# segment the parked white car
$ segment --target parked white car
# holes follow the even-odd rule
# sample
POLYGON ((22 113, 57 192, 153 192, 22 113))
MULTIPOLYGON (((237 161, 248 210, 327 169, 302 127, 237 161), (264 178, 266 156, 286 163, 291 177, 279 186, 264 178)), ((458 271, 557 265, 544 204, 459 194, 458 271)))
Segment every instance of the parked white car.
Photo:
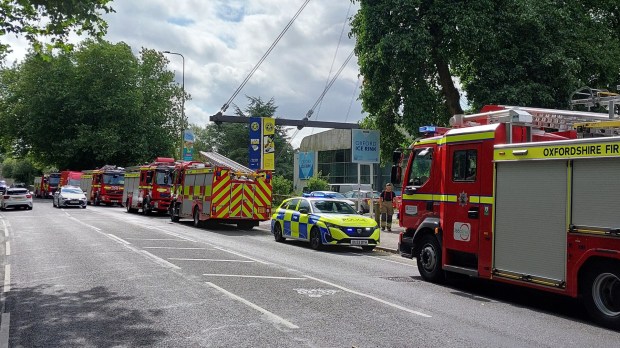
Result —
POLYGON ((7 188, 5 192, 1 195, 0 204, 0 210, 5 210, 8 208, 25 208, 29 210, 33 209, 33 203, 32 194, 25 188, 7 188))
POLYGON ((53 206, 58 208, 71 206, 80 207, 85 210, 87 204, 86 197, 84 193, 80 187, 74 186, 63 186, 54 193, 53 198, 53 206))

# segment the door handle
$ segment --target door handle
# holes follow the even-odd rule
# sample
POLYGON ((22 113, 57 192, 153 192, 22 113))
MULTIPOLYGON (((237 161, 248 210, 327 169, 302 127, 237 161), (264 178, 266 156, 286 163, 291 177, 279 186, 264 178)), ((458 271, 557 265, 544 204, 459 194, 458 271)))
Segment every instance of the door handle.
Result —
POLYGON ((426 210, 429 211, 433 211, 433 207, 434 203, 433 201, 430 201, 426 203, 426 210))
POLYGON ((479 217, 479 207, 470 207, 468 211, 468 218, 473 219, 478 219, 479 217))

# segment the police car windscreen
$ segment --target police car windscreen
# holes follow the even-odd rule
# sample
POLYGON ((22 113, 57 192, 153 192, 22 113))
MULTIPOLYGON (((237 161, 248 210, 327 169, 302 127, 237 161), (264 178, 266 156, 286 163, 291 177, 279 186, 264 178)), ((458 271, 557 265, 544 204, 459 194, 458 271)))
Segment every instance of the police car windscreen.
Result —
POLYGON ((346 202, 340 201, 322 200, 312 201, 313 208, 315 213, 322 213, 343 214, 356 214, 356 211, 346 202))

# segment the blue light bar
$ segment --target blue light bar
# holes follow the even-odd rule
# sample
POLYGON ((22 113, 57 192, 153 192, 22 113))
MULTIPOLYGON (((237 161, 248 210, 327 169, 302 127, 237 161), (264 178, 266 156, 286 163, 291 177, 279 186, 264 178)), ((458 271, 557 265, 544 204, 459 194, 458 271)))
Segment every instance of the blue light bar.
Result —
POLYGON ((424 133, 435 133, 437 130, 435 126, 421 126, 423 127, 419 127, 419 132, 424 133))

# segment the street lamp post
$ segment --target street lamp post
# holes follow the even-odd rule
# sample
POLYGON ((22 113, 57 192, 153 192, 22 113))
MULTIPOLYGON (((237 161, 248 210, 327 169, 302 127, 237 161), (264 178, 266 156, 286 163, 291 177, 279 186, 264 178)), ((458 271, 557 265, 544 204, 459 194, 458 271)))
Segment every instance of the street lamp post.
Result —
POLYGON ((177 55, 182 58, 182 99, 181 122, 181 137, 180 156, 180 160, 183 160, 183 153, 184 135, 184 131, 187 126, 186 125, 187 121, 185 117, 184 111, 185 97, 184 83, 185 67, 185 61, 184 56, 180 53, 173 52, 169 51, 162 51, 166 54, 177 55))

